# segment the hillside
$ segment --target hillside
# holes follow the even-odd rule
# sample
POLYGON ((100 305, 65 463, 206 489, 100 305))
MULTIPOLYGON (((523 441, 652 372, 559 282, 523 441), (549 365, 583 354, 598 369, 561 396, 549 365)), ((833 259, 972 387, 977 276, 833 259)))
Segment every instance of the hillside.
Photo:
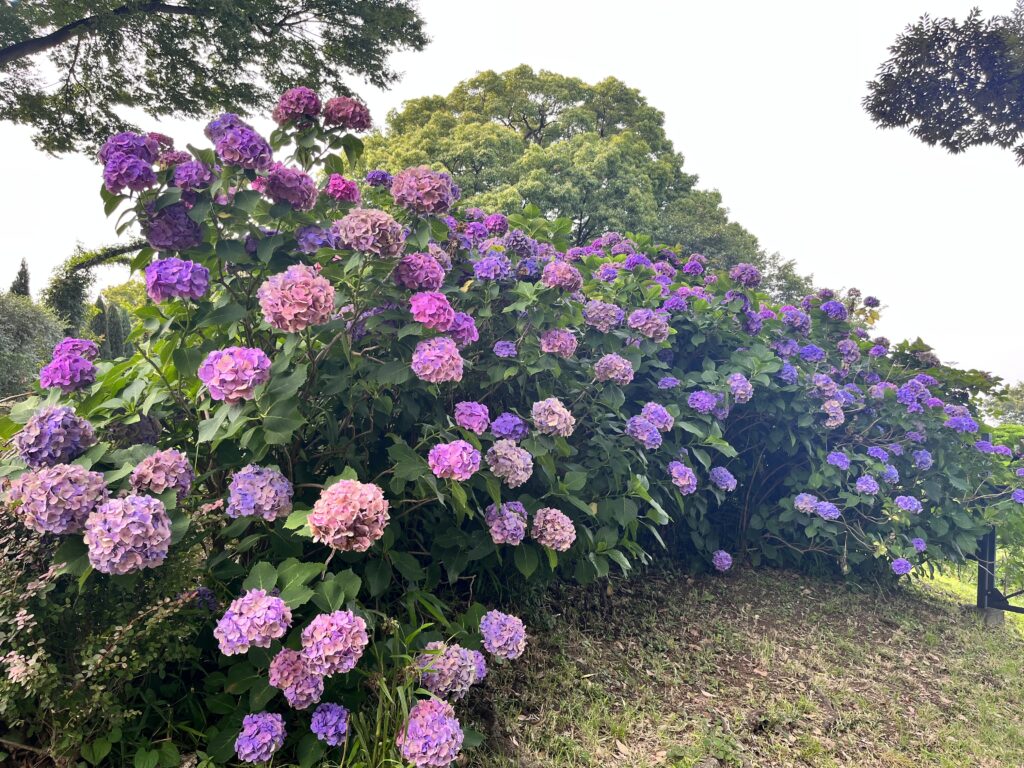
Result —
POLYGON ((484 767, 669 766, 673 768, 766 767, 791 766, 879 768, 892 766, 997 767, 1024 765, 1024 712, 1019 703, 1024 684, 1024 637, 1015 618, 998 630, 986 630, 959 604, 969 601, 969 588, 949 579, 888 592, 814 579, 791 573, 761 570, 717 578, 688 576, 664 571, 616 584, 613 590, 564 588, 527 616, 534 635, 524 663, 495 670, 482 693, 475 694, 477 727, 488 733, 488 746, 475 751, 472 765, 484 767))

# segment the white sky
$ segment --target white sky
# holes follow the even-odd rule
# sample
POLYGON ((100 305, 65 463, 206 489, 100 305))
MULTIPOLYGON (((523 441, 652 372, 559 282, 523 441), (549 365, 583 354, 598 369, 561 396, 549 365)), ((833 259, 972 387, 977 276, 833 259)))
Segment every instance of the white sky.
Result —
MULTIPOLYGON (((393 61, 405 78, 388 93, 360 87, 378 123, 406 98, 448 91, 459 81, 485 69, 504 70, 523 63, 595 82, 612 75, 635 87, 666 116, 666 131, 704 187, 720 189, 733 217, 759 237, 764 248, 792 258, 822 286, 859 288, 882 299, 886 313, 879 330, 895 340, 919 335, 935 347, 944 361, 989 370, 1011 381, 1024 379, 1020 294, 1024 275, 1024 173, 1010 152, 980 147, 957 157, 923 145, 904 132, 877 130, 859 105, 867 86, 896 34, 922 13, 963 17, 977 0, 874 0, 839 4, 817 0, 682 2, 607 2, 420 0, 431 43, 424 52, 402 54, 393 61)), ((48 157, 32 149, 28 129, 0 125, 7 181, 0 185, 0 214, 4 223, 0 286, 9 286, 21 257, 28 257, 35 292, 78 242, 93 246, 117 241, 112 224, 101 214, 99 167, 81 156, 48 157)), ((202 139, 197 124, 166 121, 142 125, 176 136, 179 144, 202 139)), ((1010 12, 1012 0, 983 4, 985 15, 1010 12)), ((102 282, 121 280, 124 275, 107 273, 102 282)))

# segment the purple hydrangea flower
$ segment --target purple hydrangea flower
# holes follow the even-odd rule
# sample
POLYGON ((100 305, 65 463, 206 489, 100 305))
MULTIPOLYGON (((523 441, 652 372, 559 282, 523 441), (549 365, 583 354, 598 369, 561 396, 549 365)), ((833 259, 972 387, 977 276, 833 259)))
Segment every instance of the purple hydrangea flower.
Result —
POLYGON ((95 443, 95 433, 89 422, 77 416, 71 408, 66 406, 51 406, 40 410, 33 415, 13 440, 16 449, 21 459, 31 468, 36 468, 73 461, 95 443))
POLYGON ((434 445, 428 453, 428 463, 433 474, 439 478, 463 481, 468 480, 480 468, 481 454, 474 446, 463 440, 457 440, 450 443, 434 445))
POLYGON ((458 197, 457 188, 448 174, 434 171, 425 165, 406 169, 395 175, 390 186, 390 190, 395 203, 419 215, 436 215, 446 213, 458 197))
POLYGON ((389 188, 393 180, 392 175, 385 170, 376 169, 368 172, 365 177, 366 184, 372 187, 382 187, 389 188))
POLYGON ((727 491, 732 491, 736 489, 737 485, 737 480, 727 468, 723 467, 713 467, 710 472, 710 478, 713 484, 722 490, 727 491))
POLYGON ((661 405, 655 402, 648 402, 642 407, 641 416, 651 423, 661 432, 668 432, 674 427, 674 420, 671 414, 661 405))
POLYGON ((826 501, 819 501, 815 506, 814 512, 824 520, 835 520, 841 517, 841 513, 837 506, 834 503, 826 501))
POLYGON ((681 386, 681 380, 671 376, 661 377, 657 383, 658 389, 665 390, 673 389, 681 386))
POLYGON ((402 257, 396 266, 393 276, 396 284, 410 290, 419 291, 435 291, 443 285, 445 274, 444 268, 434 257, 427 253, 410 253, 402 257))
POLYGON ((272 167, 266 178, 265 193, 276 204, 287 204, 299 211, 307 211, 312 209, 315 205, 318 194, 316 184, 313 178, 299 169, 282 166, 272 167))
POLYGON ((1019 504, 1024 504, 1024 488, 1019 488, 1013 490, 1011 494, 1011 500, 1019 504))
POLYGON ((897 507, 904 511, 914 514, 919 514, 923 508, 921 502, 917 499, 911 496, 897 496, 894 501, 897 507))
POLYGON ((507 233, 508 229, 508 221, 506 217, 499 213, 495 213, 486 217, 483 222, 489 234, 493 236, 500 237, 507 233))
POLYGON ((524 449, 520 448, 511 439, 498 439, 486 454, 486 459, 491 472, 497 477, 504 480, 508 488, 515 488, 526 482, 532 476, 533 462, 532 455, 524 449))
POLYGON ((6 501, 20 504, 16 511, 27 527, 39 533, 61 534, 79 532, 89 515, 109 497, 103 475, 75 464, 58 464, 22 474, 11 482, 6 501))
POLYGON ((174 449, 168 449, 151 454, 140 461, 131 474, 130 479, 133 490, 137 492, 145 492, 160 495, 169 490, 175 490, 179 499, 187 495, 191 488, 194 477, 194 472, 187 457, 182 453, 174 449))
POLYGON ((168 206, 147 217, 144 223, 144 232, 150 246, 159 251, 180 251, 195 247, 202 241, 202 227, 188 216, 188 209, 184 203, 180 202, 168 206))
POLYGON ((847 470, 850 468, 851 464, 850 458, 843 452, 836 451, 834 452, 830 452, 827 457, 827 463, 840 469, 847 470))
POLYGON ((610 381, 623 386, 628 384, 633 380, 635 373, 631 362, 625 358, 613 353, 609 353, 601 357, 594 366, 595 379, 600 382, 610 381))
POLYGON ((517 349, 514 342, 506 341, 497 341, 492 348, 495 355, 501 358, 514 358, 517 354, 517 349))
POLYGON ((543 434, 565 437, 571 436, 575 428, 576 421, 574 416, 562 403, 559 399, 551 397, 534 403, 531 409, 531 416, 537 431, 543 434))
POLYGON ((104 166, 103 174, 104 186, 109 193, 116 195, 122 193, 125 189, 136 192, 144 190, 156 185, 157 181, 156 175, 152 167, 152 162, 130 155, 119 152, 110 154, 104 166))
POLYGON ((867 451, 868 456, 883 462, 889 461, 889 453, 884 449, 877 446, 872 446, 867 451))
POLYGON ((214 141, 216 154, 224 163, 252 170, 267 170, 273 161, 273 151, 268 142, 249 126, 242 124, 235 124, 220 130, 214 141))
POLYGON ((369 130, 372 126, 371 116, 367 107, 357 100, 349 97, 340 96, 329 99, 323 106, 323 119, 325 125, 337 127, 346 130, 361 132, 369 130))
POLYGON ((910 573, 913 567, 911 563, 906 558, 897 558, 892 561, 891 568, 893 573, 899 576, 905 575, 910 573))
POLYGON ((829 317, 834 320, 842 321, 847 319, 848 313, 844 304, 835 300, 831 300, 821 304, 820 309, 829 317))
POLYGON ((625 434, 637 440, 646 448, 650 450, 657 449, 662 444, 663 439, 657 427, 647 419, 642 416, 633 416, 627 421, 625 429, 625 434))
POLYGON ((924 449, 920 449, 913 452, 914 465, 916 469, 926 470, 931 468, 934 462, 934 461, 930 452, 924 449))
POLYGON ((483 638, 484 648, 492 655, 508 660, 513 660, 522 655, 526 648, 527 638, 524 624, 519 618, 493 610, 486 613, 480 621, 480 631, 483 638))
POLYGON ((713 565, 718 572, 725 572, 731 569, 733 562, 731 555, 723 550, 718 550, 713 553, 712 560, 713 565))
POLYGON ((544 353, 554 354, 565 359, 571 359, 575 353, 578 343, 576 338, 572 331, 561 329, 549 329, 541 334, 539 339, 541 351, 544 353))
POLYGON ((490 421, 489 412, 487 406, 481 403, 472 401, 461 401, 455 405, 454 415, 456 423, 461 427, 480 435, 487 431, 490 421))
POLYGON ((799 351, 800 357, 806 361, 811 362, 822 362, 825 358, 825 351, 821 348, 813 344, 808 344, 801 347, 799 351))
POLYGON ((292 485, 276 467, 266 467, 250 464, 235 472, 229 485, 229 497, 225 513, 232 518, 258 516, 269 522, 288 515, 291 511, 293 491, 292 485))
POLYGON ((330 746, 340 746, 347 739, 349 712, 345 707, 338 704, 325 702, 319 705, 313 714, 310 727, 311 732, 321 741, 330 746))
POLYGON ((54 358, 64 355, 77 355, 88 360, 95 360, 99 353, 99 348, 96 342, 91 340, 66 337, 55 345, 53 352, 54 358))
POLYGON ((700 413, 706 414, 711 412, 717 404, 718 399, 714 393, 702 390, 691 392, 687 399, 688 406, 700 413))
POLYGON ((669 337, 668 313, 662 310, 638 309, 630 313, 627 320, 627 325, 652 341, 659 342, 665 341, 669 337))
POLYGON ((485 521, 489 529, 492 540, 495 544, 507 544, 515 546, 521 543, 525 537, 526 533, 527 514, 525 508, 519 501, 504 502, 499 506, 492 504, 485 509, 485 521))
POLYGON ((870 475, 862 475, 857 480, 855 486, 856 489, 859 494, 870 495, 874 495, 878 493, 880 489, 877 481, 870 475))
POLYGON ((160 565, 167 556, 171 538, 170 521, 163 503, 159 500, 148 496, 129 495, 125 497, 107 501, 89 514, 84 527, 89 561, 97 571, 109 574, 125 574, 160 565))
POLYGON ((547 507, 536 510, 531 530, 531 535, 538 543, 555 551, 567 551, 572 545, 576 538, 576 530, 570 518, 559 510, 554 508, 547 507))
POLYGON ((924 553, 927 549, 927 544, 925 540, 921 538, 912 538, 911 543, 917 553, 924 553))
POLYGON ((318 702, 323 693, 324 687, 324 679, 310 670, 302 653, 289 648, 282 648, 270 662, 268 673, 268 681, 271 686, 281 689, 289 705, 295 709, 302 710, 318 702))
POLYGON ((794 500, 794 507, 796 510, 806 514, 814 513, 820 500, 812 494, 806 493, 801 493, 796 496, 794 500))
POLYGON ((748 402, 752 399, 754 392, 753 386, 742 373, 731 373, 726 379, 728 385, 733 396, 734 401, 741 404, 748 402))
POLYGON ((355 667, 369 641, 364 620, 350 611, 339 610, 328 614, 321 614, 315 617, 301 633, 302 652, 310 669, 320 675, 329 676, 348 672, 355 667))
POLYGON ((463 360, 454 341, 446 337, 438 337, 419 341, 414 351, 411 364, 412 371, 419 379, 432 383, 437 383, 451 381, 461 381, 463 374, 463 360))
POLYGON ((283 638, 292 620, 291 610, 280 597, 269 595, 264 589, 252 589, 235 599, 218 622, 213 633, 218 642, 221 653, 228 656, 247 653, 251 647, 269 648, 273 640, 283 638))
POLYGON ((174 185, 185 191, 197 191, 207 187, 213 182, 213 173, 204 163, 198 160, 189 160, 176 165, 173 172, 174 185))
POLYGON ((215 350, 208 355, 198 369, 198 378, 206 385, 212 399, 223 401, 229 404, 235 404, 254 398, 255 388, 269 380, 271 363, 268 357, 261 349, 242 347, 230 347, 222 350, 215 350))
POLYGON ((124 155, 137 158, 150 165, 157 161, 160 150, 159 144, 154 136, 129 131, 115 134, 111 136, 105 141, 98 154, 98 160, 102 163, 106 163, 116 154, 124 155))
POLYGON ((512 264, 505 254, 498 252, 491 252, 472 263, 474 275, 479 280, 506 280, 512 277, 512 264))
POLYGON ((886 482, 891 484, 898 483, 900 478, 898 470, 892 465, 885 465, 882 475, 882 479, 886 482))
POLYGON ((977 433, 979 428, 977 422, 969 416, 965 415, 952 416, 945 421, 945 426, 961 433, 977 433))
POLYGON ((515 414, 510 412, 504 412, 494 419, 490 426, 492 432, 498 439, 505 438, 510 439, 516 442, 523 440, 528 434, 528 426, 524 420, 515 414))
POLYGON ((473 684, 478 683, 478 671, 476 653, 457 644, 449 645, 434 640, 426 645, 425 652, 416 659, 416 667, 420 670, 423 686, 436 696, 453 701, 463 698, 473 684))
POLYGON ((729 273, 730 278, 734 281, 746 287, 756 287, 761 281, 762 277, 760 272, 755 266, 745 263, 739 263, 732 267, 729 273))
POLYGON ((476 326, 475 321, 468 313, 462 312, 456 312, 450 326, 447 330, 448 333, 459 348, 462 348, 479 340, 479 332, 476 326))
POLYGON ((448 768, 458 757, 463 741, 464 735, 451 705, 439 699, 426 699, 418 702, 411 708, 408 721, 397 737, 396 742, 403 758, 417 768, 448 768))
POLYGON ((542 272, 541 283, 547 287, 560 288, 570 292, 578 290, 582 285, 582 276, 578 269, 569 262, 555 260, 545 265, 542 272))
POLYGON ((235 741, 235 751, 239 760, 254 764, 269 761, 273 755, 284 743, 286 733, 283 717, 278 713, 260 712, 244 716, 242 727, 235 741))
POLYGON ((299 86, 288 89, 280 96, 279 101, 272 113, 273 120, 280 125, 284 125, 290 122, 306 122, 310 119, 316 117, 321 112, 321 103, 317 94, 310 88, 303 86, 299 86))
POLYGON ((65 395, 91 385, 95 380, 97 368, 91 361, 79 355, 73 354, 62 354, 55 357, 39 371, 40 386, 45 389, 59 388, 65 395))
POLYGON ((677 461, 673 461, 668 464, 668 470, 672 482, 678 489, 682 495, 688 495, 693 493, 697 487, 697 479, 696 475, 692 469, 681 462, 677 461))

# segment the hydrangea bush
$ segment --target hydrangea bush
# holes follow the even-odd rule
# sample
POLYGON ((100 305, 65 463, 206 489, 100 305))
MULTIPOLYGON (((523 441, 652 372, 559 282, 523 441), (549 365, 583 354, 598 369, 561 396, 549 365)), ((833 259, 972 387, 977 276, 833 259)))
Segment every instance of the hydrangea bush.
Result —
POLYGON ((906 573, 966 555, 989 521, 1024 498, 1009 489, 1011 455, 980 445, 966 387, 938 366, 871 336, 878 300, 823 290, 795 306, 773 306, 758 289, 759 271, 747 264, 713 275, 701 255, 612 232, 571 248, 567 221, 547 221, 531 208, 513 218, 460 207, 457 180, 427 167, 355 176, 361 143, 346 130, 366 130, 371 122, 362 104, 297 88, 286 91, 273 115, 279 127, 266 139, 235 115, 220 115, 205 130, 213 148, 174 149, 167 137, 118 134, 102 150, 104 206, 149 240, 134 262, 153 302, 138 311, 131 358, 104 362, 69 340, 40 374, 41 393, 16 407, 0 428, 11 441, 2 468, 5 507, 31 537, 50 536, 50 588, 32 593, 30 612, 73 603, 67 622, 97 594, 148 615, 147 599, 172 608, 189 651, 163 663, 158 652, 121 693, 140 706, 78 713, 56 741, 24 678, 28 652, 53 688, 81 671, 41 635, 0 627, 9 655, 0 687, 0 715, 45 749, 147 763, 171 720, 171 744, 201 752, 211 764, 264 761, 280 753, 304 766, 381 749, 369 721, 390 723, 389 757, 418 766, 448 766, 471 739, 458 718, 457 703, 485 679, 487 663, 511 663, 528 651, 529 634, 521 619, 493 608, 528 581, 560 575, 586 582, 641 565, 665 550, 724 575, 736 562, 805 563, 906 573))

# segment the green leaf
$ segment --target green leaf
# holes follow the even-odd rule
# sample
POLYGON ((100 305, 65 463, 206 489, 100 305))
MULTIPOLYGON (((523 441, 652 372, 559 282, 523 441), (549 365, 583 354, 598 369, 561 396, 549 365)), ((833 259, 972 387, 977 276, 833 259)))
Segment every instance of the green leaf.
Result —
POLYGON ((325 748, 318 738, 313 733, 306 733, 299 742, 297 753, 299 768, 312 768, 320 762, 325 753, 325 748))
POLYGON ((401 575, 409 582, 416 583, 424 579, 425 575, 423 569, 417 559, 413 556, 404 552, 392 551, 388 555, 391 562, 401 575))
POLYGON ((211 311, 198 323, 198 327, 207 327, 213 325, 227 325, 243 318, 247 314, 245 308, 240 304, 232 302, 216 308, 211 311))
POLYGON ((176 768, 181 765, 181 757, 178 748, 171 741, 166 741, 161 743, 159 750, 159 765, 163 768, 176 768))
POLYGON ((224 404, 216 409, 210 418, 202 420, 199 425, 198 436, 198 443, 211 442, 215 437, 229 414, 231 406, 224 404))
POLYGON ((262 589, 268 591, 272 590, 276 585, 278 578, 278 573, 276 568, 269 562, 262 561, 255 564, 250 571, 242 586, 244 590, 257 589, 262 589))
POLYGON ((157 750, 145 749, 140 748, 135 754, 133 761, 133 768, 156 768, 159 761, 159 754, 157 750))
POLYGON ((101 737, 90 743, 84 745, 81 749, 81 755, 90 765, 97 765, 110 753, 112 746, 108 739, 101 737))
POLYGON ((524 543, 515 547, 514 554, 514 561, 517 568, 523 575, 524 577, 529 578, 536 570, 539 564, 538 556, 535 548, 531 545, 524 543))
POLYGON ((575 492, 583 489, 586 485, 588 478, 588 473, 580 471, 570 471, 565 474, 564 483, 567 490, 575 492))
POLYGON ((252 261, 250 254, 246 251, 244 245, 241 241, 226 239, 217 241, 215 252, 218 259, 232 263, 247 263, 252 261))
POLYGON ((263 418, 264 441, 269 445, 284 445, 290 442, 295 431, 304 424, 305 418, 298 409, 298 404, 292 400, 282 400, 274 404, 263 418))
POLYGON ((371 597, 377 597, 383 594, 390 586, 392 579, 392 570, 390 564, 384 560, 372 560, 366 565, 365 574, 368 589, 371 597))
POLYGON ((340 573, 328 575, 325 579, 318 584, 314 592, 313 601, 315 605, 325 612, 332 612, 338 610, 350 599, 355 599, 361 587, 362 581, 350 568, 349 569, 340 573))

